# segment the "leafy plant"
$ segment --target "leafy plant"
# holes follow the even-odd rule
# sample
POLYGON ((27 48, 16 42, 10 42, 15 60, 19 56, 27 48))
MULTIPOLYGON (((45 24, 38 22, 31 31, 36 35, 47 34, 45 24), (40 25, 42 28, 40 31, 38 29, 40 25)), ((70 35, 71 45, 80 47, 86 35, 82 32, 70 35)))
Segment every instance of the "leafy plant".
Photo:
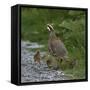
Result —
POLYGON ((22 40, 28 40, 32 42, 37 42, 41 44, 44 44, 45 46, 44 50, 46 51, 48 47, 47 48, 48 36, 48 31, 46 29, 46 25, 49 23, 53 23, 55 30, 56 33, 58 33, 58 35, 60 38, 64 43, 69 53, 69 57, 72 58, 76 58, 78 62, 78 64, 75 68, 71 69, 64 69, 65 73, 67 73, 72 74, 74 79, 81 79, 85 78, 85 31, 86 33, 85 26, 85 11, 79 10, 63 10, 51 9, 29 8, 22 8, 21 13, 21 34, 22 40))

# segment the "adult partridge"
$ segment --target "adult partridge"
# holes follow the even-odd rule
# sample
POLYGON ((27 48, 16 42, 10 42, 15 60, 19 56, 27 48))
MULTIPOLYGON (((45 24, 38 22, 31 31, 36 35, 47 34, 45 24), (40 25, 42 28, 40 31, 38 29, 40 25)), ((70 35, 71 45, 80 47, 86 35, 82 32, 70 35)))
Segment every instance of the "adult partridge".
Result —
POLYGON ((57 57, 61 59, 63 59, 67 58, 68 54, 67 50, 64 44, 56 34, 52 25, 51 24, 47 24, 47 28, 49 32, 49 38, 48 43, 48 47, 50 54, 57 57))

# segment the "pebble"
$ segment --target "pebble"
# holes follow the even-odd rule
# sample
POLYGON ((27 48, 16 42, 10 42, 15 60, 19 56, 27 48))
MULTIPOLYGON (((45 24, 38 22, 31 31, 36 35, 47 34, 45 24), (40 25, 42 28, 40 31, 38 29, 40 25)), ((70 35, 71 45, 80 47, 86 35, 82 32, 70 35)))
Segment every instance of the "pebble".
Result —
MULTIPOLYGON (((38 43, 33 43, 29 42, 21 41, 21 81, 22 83, 29 82, 34 82, 47 81, 51 81, 62 80, 66 80, 67 78, 62 71, 57 70, 53 70, 49 69, 46 63, 45 63, 42 59, 41 64, 35 63, 33 57, 35 53, 31 51, 31 53, 29 49, 29 51, 25 48, 29 48, 30 46, 30 49, 33 45, 33 49, 35 44, 35 47, 40 45, 36 44, 38 43)), ((44 54, 44 52, 40 52, 43 54, 44 54)))

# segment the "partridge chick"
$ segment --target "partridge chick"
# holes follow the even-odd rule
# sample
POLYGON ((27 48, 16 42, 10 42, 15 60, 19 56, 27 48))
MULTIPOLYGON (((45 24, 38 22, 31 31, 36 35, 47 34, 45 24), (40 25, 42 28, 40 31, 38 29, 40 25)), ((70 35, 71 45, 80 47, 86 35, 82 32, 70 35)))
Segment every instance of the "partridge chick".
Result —
POLYGON ((34 56, 34 61, 40 64, 40 58, 41 60, 40 52, 41 51, 37 50, 34 56))

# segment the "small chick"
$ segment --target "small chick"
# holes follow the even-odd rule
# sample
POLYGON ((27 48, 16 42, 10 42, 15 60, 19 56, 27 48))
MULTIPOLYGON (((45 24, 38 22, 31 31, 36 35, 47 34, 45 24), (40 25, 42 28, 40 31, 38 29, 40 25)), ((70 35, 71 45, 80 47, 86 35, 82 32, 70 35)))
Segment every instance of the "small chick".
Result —
POLYGON ((40 64, 40 58, 41 60, 40 52, 41 51, 37 50, 34 56, 34 61, 40 64))

